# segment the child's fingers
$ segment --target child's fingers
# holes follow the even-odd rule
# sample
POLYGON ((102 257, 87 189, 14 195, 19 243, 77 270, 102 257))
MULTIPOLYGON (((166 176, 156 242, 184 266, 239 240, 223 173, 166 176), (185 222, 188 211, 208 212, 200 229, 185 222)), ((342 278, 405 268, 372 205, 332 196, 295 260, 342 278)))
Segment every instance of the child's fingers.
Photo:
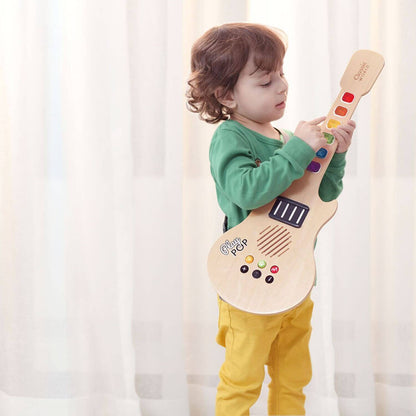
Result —
POLYGON ((352 131, 356 128, 356 124, 355 121, 351 120, 349 120, 346 124, 339 126, 342 127, 343 127, 347 129, 348 130, 352 130, 352 131))
POLYGON ((337 135, 342 135, 343 137, 352 134, 348 130, 342 127, 339 127, 335 129, 332 129, 332 134, 337 135))
POLYGON ((354 121, 350 120, 347 124, 341 125, 335 129, 332 130, 335 131, 344 131, 348 134, 350 134, 352 135, 356 127, 356 125, 354 121))
POLYGON ((310 124, 317 125, 324 121, 327 118, 324 116, 317 118, 310 121, 309 122, 310 124))
POLYGON ((351 143, 352 138, 356 125, 354 121, 350 120, 349 119, 348 123, 331 130, 332 133, 335 137, 338 143, 337 152, 342 153, 348 150, 351 143))

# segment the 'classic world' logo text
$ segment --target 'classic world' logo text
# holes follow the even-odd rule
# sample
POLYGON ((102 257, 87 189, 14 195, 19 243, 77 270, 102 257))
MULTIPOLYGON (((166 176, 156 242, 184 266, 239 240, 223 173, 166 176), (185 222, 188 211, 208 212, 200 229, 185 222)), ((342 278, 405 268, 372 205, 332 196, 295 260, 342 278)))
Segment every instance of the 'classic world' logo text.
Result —
POLYGON ((368 71, 369 65, 367 62, 363 62, 360 67, 358 71, 354 76, 354 80, 362 81, 368 71))

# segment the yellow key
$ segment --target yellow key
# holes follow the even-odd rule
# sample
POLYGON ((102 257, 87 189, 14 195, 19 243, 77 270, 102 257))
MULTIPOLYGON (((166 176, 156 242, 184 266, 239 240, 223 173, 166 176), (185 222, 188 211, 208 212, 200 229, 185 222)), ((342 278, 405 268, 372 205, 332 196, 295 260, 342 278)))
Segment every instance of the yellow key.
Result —
POLYGON ((341 124, 340 121, 334 120, 335 119, 330 119, 327 124, 327 127, 331 129, 331 128, 335 128, 339 126, 341 124))
POLYGON ((254 261, 254 257, 250 255, 247 255, 245 259, 246 263, 252 263, 254 261))

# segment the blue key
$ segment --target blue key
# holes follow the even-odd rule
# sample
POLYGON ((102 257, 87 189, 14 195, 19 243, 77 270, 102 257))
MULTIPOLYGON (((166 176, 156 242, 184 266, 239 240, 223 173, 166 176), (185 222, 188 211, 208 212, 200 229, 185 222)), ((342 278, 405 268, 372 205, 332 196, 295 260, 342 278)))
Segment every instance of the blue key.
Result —
POLYGON ((317 152, 316 155, 318 158, 323 159, 327 156, 328 151, 324 148, 320 148, 317 152))

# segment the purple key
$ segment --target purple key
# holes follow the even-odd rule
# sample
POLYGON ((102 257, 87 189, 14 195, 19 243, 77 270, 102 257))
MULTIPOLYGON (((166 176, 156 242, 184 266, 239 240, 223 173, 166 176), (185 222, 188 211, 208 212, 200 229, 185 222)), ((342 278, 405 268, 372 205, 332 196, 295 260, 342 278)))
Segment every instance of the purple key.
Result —
POLYGON ((316 162, 317 161, 313 161, 308 165, 307 170, 308 170, 315 173, 319 172, 319 171, 321 167, 320 163, 316 162))

